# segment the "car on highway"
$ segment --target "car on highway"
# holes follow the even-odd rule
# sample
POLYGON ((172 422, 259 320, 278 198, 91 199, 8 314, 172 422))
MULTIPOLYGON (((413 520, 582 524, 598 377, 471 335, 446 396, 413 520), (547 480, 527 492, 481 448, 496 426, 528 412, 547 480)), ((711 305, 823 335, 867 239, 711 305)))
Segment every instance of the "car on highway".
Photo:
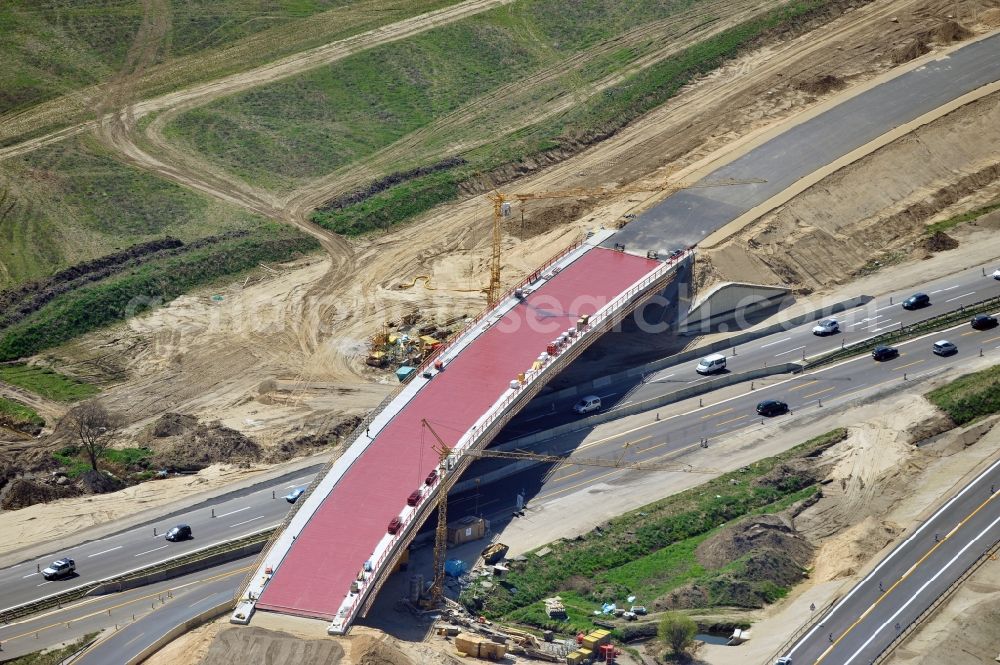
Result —
POLYGON ((170 529, 165 536, 166 540, 175 542, 189 539, 193 537, 193 533, 191 527, 185 524, 180 524, 170 529))
POLYGON ((673 260, 683 255, 685 250, 682 248, 674 248, 669 255, 669 260, 673 260))
POLYGON ((877 346, 872 352, 873 359, 880 362, 888 360, 899 356, 899 351, 895 347, 887 346, 877 346))
POLYGON ((902 303, 902 308, 909 310, 913 310, 925 307, 930 305, 930 299, 928 295, 924 293, 916 293, 905 299, 902 303))
POLYGON ((939 340, 933 344, 933 354, 941 356, 947 356, 958 352, 956 345, 949 341, 945 340, 939 340))
POLYGON ((978 314, 971 319, 971 328, 978 330, 986 330, 994 328, 998 326, 998 320, 996 317, 986 314, 978 314))
POLYGON ((780 657, 776 660, 774 665, 792 665, 792 661, 791 657, 785 656, 780 657))
POLYGON ((1000 280, 1000 269, 997 269, 991 273, 992 278, 996 280, 1000 280))
POLYGON ((813 335, 823 336, 833 334, 840 332, 838 319, 832 318, 820 320, 812 329, 813 335))
POLYGON ((582 398, 573 406, 573 411, 578 414, 584 414, 599 410, 601 407, 601 398, 595 395, 589 395, 582 398))
POLYGON ((757 404, 756 410, 759 415, 770 417, 787 413, 789 410, 787 403, 777 400, 765 400, 757 404))
POLYGON ((305 488, 298 488, 283 497, 288 503, 293 504, 297 501, 300 496, 305 492, 305 488))
POLYGON ((75 563, 73 559, 66 557, 55 561, 47 567, 41 571, 43 577, 47 580, 52 580, 70 576, 75 573, 75 563))

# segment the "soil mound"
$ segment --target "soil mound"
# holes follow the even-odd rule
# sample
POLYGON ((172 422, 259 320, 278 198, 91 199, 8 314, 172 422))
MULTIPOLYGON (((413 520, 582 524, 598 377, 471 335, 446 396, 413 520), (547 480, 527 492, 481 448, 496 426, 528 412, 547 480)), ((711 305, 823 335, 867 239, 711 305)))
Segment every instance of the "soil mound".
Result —
POLYGON ((758 487, 769 487, 777 489, 784 493, 791 493, 812 485, 816 483, 822 478, 813 461, 803 459, 797 459, 776 465, 772 470, 756 479, 753 484, 758 487))
MULTIPOLYGON (((799 534, 795 531, 789 520, 777 515, 762 515, 746 518, 723 530, 700 544, 696 551, 697 560, 707 568, 721 568, 738 559, 752 553, 777 553, 795 563, 799 570, 808 563, 812 555, 812 546, 799 534)), ((753 577, 749 579, 764 579, 753 577)))
POLYGON ((175 413, 166 413, 159 418, 154 424, 151 432, 153 437, 158 438, 181 435, 197 426, 197 418, 193 416, 175 413))
POLYGON ((821 95, 842 89, 845 85, 845 80, 835 75, 825 74, 799 83, 796 88, 808 94, 815 95, 821 95))
POLYGON ((721 606, 758 608, 776 600, 780 595, 780 590, 800 582, 813 555, 813 546, 796 531, 788 519, 778 515, 762 515, 748 517, 722 530, 699 545, 695 553, 697 559, 705 568, 726 571, 677 589, 655 600, 653 604, 656 609, 687 609, 721 606))
POLYGON ((22 478, 18 478, 10 482, 4 493, 0 506, 4 510, 16 510, 39 503, 44 503, 58 499, 78 495, 80 491, 71 486, 58 486, 22 478))
POLYGON ((331 639, 320 639, 312 640, 300 638, 287 633, 267 630, 255 627, 229 627, 219 633, 213 640, 200 665, 232 665, 232 663, 252 663, 269 664, 294 663, 298 665, 335 665, 342 662, 344 653, 339 644, 331 639))
POLYGON ((414 661, 404 654, 386 638, 378 638, 364 635, 351 642, 351 660, 358 665, 415 665, 414 661))
POLYGON ((279 462, 310 453, 315 450, 339 444, 346 437, 350 435, 362 420, 361 416, 347 416, 335 424, 332 428, 313 434, 303 435, 282 442, 268 453, 265 462, 279 462))
POLYGON ((922 247, 929 252, 937 252, 950 250, 958 247, 959 243, 956 239, 943 232, 939 231, 923 240, 922 247))
POLYGON ((199 424, 185 434, 171 447, 156 454, 151 463, 153 467, 183 471, 196 471, 215 463, 228 463, 242 465, 248 465, 261 461, 263 457, 263 450, 256 442, 239 432, 214 421, 207 424, 199 424))
POLYGON ((114 492, 122 489, 126 486, 121 480, 105 472, 91 470, 82 474, 79 479, 81 487, 88 493, 93 494, 100 494, 114 492))

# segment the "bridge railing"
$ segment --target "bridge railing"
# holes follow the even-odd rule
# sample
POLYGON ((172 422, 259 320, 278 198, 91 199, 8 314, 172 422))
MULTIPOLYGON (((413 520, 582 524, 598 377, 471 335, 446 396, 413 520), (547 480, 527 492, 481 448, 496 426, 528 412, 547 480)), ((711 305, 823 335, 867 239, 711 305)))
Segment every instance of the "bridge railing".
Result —
MULTIPOLYGON (((538 369, 525 370, 525 381, 516 388, 506 390, 504 396, 492 405, 474 425, 460 437, 453 447, 457 453, 474 446, 501 418, 510 418, 509 408, 516 400, 521 399, 535 380, 545 372, 553 359, 576 356, 575 350, 586 345, 581 343, 588 332, 599 329, 612 321, 628 303, 638 295, 648 291, 650 286, 665 277, 676 265, 691 253, 689 248, 684 254, 662 263, 654 270, 606 304, 594 314, 576 336, 569 338, 565 347, 555 356, 538 369)), ((426 492, 412 509, 408 505, 401 513, 401 525, 398 531, 390 537, 383 537, 365 566, 358 581, 366 585, 381 575, 383 566, 390 557, 396 555, 396 544, 407 535, 412 522, 422 511, 428 501, 434 498, 435 492, 426 492)), ((348 593, 340 607, 330 629, 334 633, 344 632, 351 622, 367 589, 348 593)), ((459 455, 449 458, 449 467, 458 469, 463 457, 459 455)), ((447 491, 443 487, 438 491, 447 491)))

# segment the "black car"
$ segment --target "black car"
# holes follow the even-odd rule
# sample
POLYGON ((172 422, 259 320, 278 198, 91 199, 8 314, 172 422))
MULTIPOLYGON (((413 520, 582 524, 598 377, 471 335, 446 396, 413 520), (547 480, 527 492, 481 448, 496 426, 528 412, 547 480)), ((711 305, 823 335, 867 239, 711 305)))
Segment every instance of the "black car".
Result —
POLYGON ((899 355, 899 351, 895 347, 887 346, 877 346, 872 352, 872 356, 875 361, 885 361, 896 357, 899 355))
POLYGON ((786 413, 789 411, 788 405, 782 401, 774 400, 766 400, 759 403, 756 408, 757 413, 763 416, 770 417, 786 413))
POLYGON ((998 318, 985 314, 978 314, 971 321, 971 328, 978 330, 985 330, 997 327, 998 323, 998 318))
POLYGON ((904 309, 911 310, 918 309, 930 305, 930 299, 928 295, 923 293, 916 293, 903 301, 902 306, 904 309))
POLYGON ((171 541, 180 541, 189 539, 193 536, 191 527, 185 524, 181 524, 176 526, 169 530, 165 536, 166 540, 171 541))

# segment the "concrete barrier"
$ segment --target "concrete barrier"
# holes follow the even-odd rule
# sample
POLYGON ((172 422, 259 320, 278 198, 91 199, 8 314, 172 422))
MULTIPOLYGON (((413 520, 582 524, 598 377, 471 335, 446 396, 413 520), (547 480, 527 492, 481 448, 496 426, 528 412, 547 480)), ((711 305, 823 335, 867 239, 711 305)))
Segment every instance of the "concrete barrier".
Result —
POLYGON ((872 296, 861 295, 772 325, 758 330, 751 330, 737 335, 654 361, 614 374, 601 377, 574 386, 537 397, 526 413, 540 413, 557 402, 580 395, 589 394, 602 387, 616 382, 638 379, 647 374, 687 362, 697 360, 707 355, 738 346, 742 344, 850 309, 864 305, 874 299, 872 296))
MULTIPOLYGON (((621 418, 658 408, 684 399, 713 391, 728 386, 778 374, 796 373, 802 371, 802 365, 797 363, 782 363, 745 372, 728 374, 685 388, 660 395, 650 399, 629 404, 623 407, 606 411, 537 433, 505 442, 494 447, 495 450, 507 450, 528 449, 544 441, 621 418)), ((509 463, 502 468, 455 484, 451 491, 458 492, 473 489, 477 483, 481 484, 493 482, 517 473, 533 466, 545 463, 531 460, 509 463)))
POLYGON ((228 600, 223 603, 210 608, 174 627, 167 631, 133 657, 127 661, 125 665, 137 665, 147 659, 166 645, 181 635, 229 611, 233 604, 233 600, 228 600))
POLYGON ((170 579, 213 567, 259 553, 263 549, 266 539, 262 539, 227 550, 213 553, 200 558, 170 566, 158 570, 142 571, 124 578, 109 580, 99 584, 87 592, 85 596, 94 596, 123 591, 170 579))

